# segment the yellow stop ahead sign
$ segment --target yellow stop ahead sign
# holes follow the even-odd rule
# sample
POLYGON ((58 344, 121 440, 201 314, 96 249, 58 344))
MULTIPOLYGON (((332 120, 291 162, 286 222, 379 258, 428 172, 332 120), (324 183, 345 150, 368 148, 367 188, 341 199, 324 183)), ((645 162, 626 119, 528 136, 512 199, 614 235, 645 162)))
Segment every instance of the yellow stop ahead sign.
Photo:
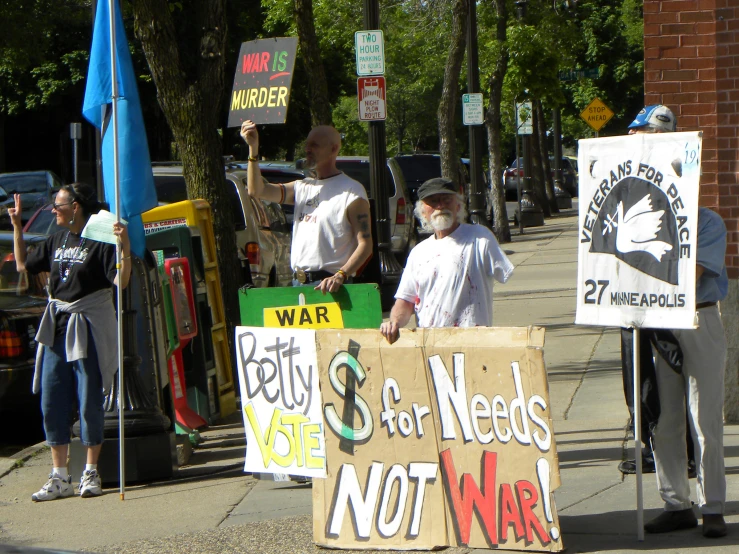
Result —
POLYGON ((598 131, 614 116, 614 112, 598 98, 594 98, 590 103, 581 113, 580 116, 594 131, 598 131))

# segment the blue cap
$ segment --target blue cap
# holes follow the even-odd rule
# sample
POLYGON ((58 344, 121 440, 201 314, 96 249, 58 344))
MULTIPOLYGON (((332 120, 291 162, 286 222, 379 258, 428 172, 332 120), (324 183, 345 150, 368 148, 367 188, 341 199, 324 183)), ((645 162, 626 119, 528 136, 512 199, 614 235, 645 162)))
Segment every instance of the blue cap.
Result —
POLYGON ((662 131, 669 132, 675 131, 677 124, 676 119, 672 111, 664 105, 652 105, 644 108, 639 112, 634 120, 629 126, 629 128, 637 128, 649 125, 662 131))

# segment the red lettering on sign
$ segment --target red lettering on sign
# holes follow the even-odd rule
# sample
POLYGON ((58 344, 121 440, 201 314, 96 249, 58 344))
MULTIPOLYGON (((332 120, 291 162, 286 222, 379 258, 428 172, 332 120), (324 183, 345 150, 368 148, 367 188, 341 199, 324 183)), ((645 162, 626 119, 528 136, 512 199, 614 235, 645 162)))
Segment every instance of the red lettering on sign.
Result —
POLYGON ((258 62, 258 53, 252 53, 254 54, 244 55, 243 59, 242 68, 242 74, 254 72, 254 67, 258 62))
POLYGON ((452 457, 451 450, 447 449, 440 454, 445 479, 452 502, 453 510, 460 541, 463 545, 469 544, 470 535, 473 513, 475 507, 483 524, 483 529, 491 545, 497 545, 495 487, 496 483, 497 453, 484 451, 483 455, 482 472, 483 494, 478 487, 470 474, 463 474, 461 487, 460 487, 452 457))
POLYGON ((268 71, 268 61, 269 63, 270 56, 269 52, 262 52, 261 63, 258 71, 268 71))
POLYGON ((502 541, 507 541, 508 528, 512 523, 514 526, 514 530, 516 541, 521 540, 525 534, 521 516, 518 509, 510 484, 501 484, 500 494, 501 498, 500 504, 501 512, 500 537, 502 541))
POLYGON ((515 486, 524 522, 527 541, 533 541, 533 530, 537 534, 542 544, 548 544, 550 540, 548 533, 545 531, 532 509, 538 499, 538 493, 534 485, 527 481, 517 481, 515 486))

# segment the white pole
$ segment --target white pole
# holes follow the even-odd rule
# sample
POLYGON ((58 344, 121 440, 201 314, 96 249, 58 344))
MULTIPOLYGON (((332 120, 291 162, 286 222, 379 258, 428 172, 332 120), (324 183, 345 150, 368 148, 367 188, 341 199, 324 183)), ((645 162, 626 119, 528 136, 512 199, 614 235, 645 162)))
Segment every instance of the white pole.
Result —
POLYGON ((637 536, 639 541, 644 541, 644 525, 643 502, 642 479, 641 405, 640 366, 640 329, 634 326, 633 331, 633 393, 634 415, 634 430, 635 452, 636 476, 637 510, 637 536))
MULTIPOLYGON (((120 223, 121 206, 119 188, 119 169, 118 132, 118 107, 117 103, 119 95, 118 91, 116 49, 115 8, 115 0, 109 0, 110 49, 111 59, 112 109, 113 158, 115 193, 115 201, 117 221, 120 223)), ((122 287, 118 285, 117 290, 118 360, 118 399, 119 421, 119 473, 120 499, 124 501, 125 489, 124 404, 123 353, 123 324, 121 314, 123 299, 122 287)), ((116 249, 116 266, 117 282, 122 283, 121 271, 122 251, 119 240, 116 249)))

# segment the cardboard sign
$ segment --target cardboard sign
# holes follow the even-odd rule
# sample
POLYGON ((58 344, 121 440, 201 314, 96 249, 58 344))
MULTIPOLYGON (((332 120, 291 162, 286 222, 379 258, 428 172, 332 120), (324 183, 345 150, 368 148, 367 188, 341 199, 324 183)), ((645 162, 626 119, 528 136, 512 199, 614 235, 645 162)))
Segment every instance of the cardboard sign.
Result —
POLYGON ((297 328, 344 328, 343 319, 340 307, 336 301, 331 303, 325 303, 306 305, 264 308, 264 327, 297 328))
POLYGON ((285 122, 288 108, 291 83, 294 70, 297 44, 297 37, 256 40, 242 43, 236 68, 227 127, 238 127, 246 120, 251 120, 258 124, 276 124, 285 122))
POLYGON ((609 326, 684 329, 695 328, 697 222, 701 150, 701 134, 697 132, 644 134, 579 141, 580 182, 578 280, 576 323, 609 326))
POLYGON ((315 543, 334 548, 369 549, 429 549, 444 546, 466 545, 476 548, 559 551, 563 549, 552 491, 559 486, 558 463, 549 409, 547 380, 543 360, 543 330, 536 328, 478 328, 470 329, 422 329, 415 332, 403 331, 398 342, 390 346, 377 331, 317 331, 321 388, 323 394, 328 478, 313 482, 315 543))
POLYGON ((326 476, 325 448, 316 356, 315 330, 273 329, 254 327, 236 327, 236 345, 239 381, 247 446, 244 471, 318 477, 326 476))

